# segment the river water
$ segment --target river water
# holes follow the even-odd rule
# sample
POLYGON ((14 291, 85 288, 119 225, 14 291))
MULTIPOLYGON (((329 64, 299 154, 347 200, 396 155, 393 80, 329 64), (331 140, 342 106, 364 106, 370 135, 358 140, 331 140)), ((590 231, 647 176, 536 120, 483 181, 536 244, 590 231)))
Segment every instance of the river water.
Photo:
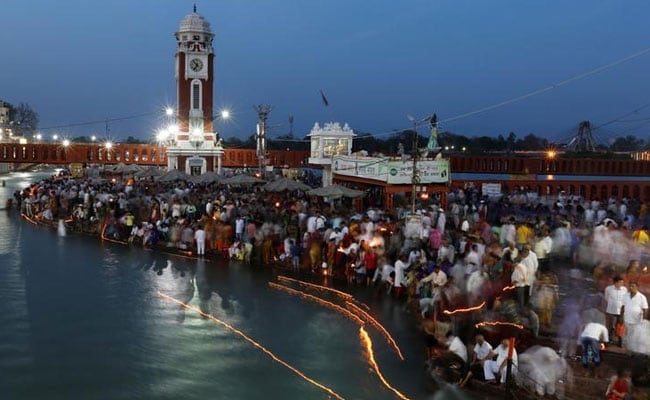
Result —
MULTIPOLYGON (((246 333, 289 364, 347 399, 393 399, 397 396, 385 387, 370 368, 360 341, 358 326, 345 317, 319 305, 269 288, 267 283, 275 278, 272 271, 233 263, 184 259, 115 244, 103 244, 96 238, 76 235, 58 236, 56 231, 32 225, 20 219, 16 212, 0 212, 0 399, 329 399, 329 395, 302 379, 238 336, 214 322, 161 297, 160 292, 200 308, 246 333)), ((410 398, 452 398, 440 392, 435 395, 423 373, 423 344, 411 314, 404 312, 404 305, 385 299, 376 300, 363 288, 353 295, 370 305, 372 314, 392 333, 405 356, 405 361, 399 361, 390 347, 374 329, 367 328, 373 341, 378 365, 389 383, 410 398)), ((8 184, 0 189, 2 206, 15 190, 37 180, 42 173, 16 173, 1 177, 8 184)))

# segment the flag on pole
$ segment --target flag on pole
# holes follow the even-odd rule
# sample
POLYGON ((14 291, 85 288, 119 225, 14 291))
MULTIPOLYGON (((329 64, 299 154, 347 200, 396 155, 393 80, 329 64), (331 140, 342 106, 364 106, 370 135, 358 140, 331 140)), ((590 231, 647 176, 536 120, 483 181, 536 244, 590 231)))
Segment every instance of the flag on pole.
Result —
POLYGON ((328 100, 324 94, 322 90, 320 90, 321 97, 323 102, 325 106, 329 106, 329 104, 328 100))

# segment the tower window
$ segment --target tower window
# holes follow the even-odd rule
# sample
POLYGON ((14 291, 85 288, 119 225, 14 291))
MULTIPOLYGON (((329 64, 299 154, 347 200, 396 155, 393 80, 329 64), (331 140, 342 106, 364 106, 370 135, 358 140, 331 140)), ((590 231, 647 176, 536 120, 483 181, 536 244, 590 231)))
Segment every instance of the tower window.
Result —
POLYGON ((192 86, 192 108, 195 109, 200 109, 200 84, 195 82, 192 86))
POLYGON ((182 40, 185 41, 189 38, 188 37, 187 35, 182 35, 182 40))

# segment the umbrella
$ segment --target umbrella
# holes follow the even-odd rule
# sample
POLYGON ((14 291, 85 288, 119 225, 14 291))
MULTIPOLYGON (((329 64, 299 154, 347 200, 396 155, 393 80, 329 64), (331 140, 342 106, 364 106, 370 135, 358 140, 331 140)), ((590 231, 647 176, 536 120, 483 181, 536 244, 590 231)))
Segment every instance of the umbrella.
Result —
POLYGON ((128 174, 137 172, 141 170, 139 166, 133 164, 127 165, 123 163, 119 163, 108 170, 111 172, 117 174, 128 174))
POLYGON ((263 188, 267 191, 276 192, 281 192, 286 190, 291 191, 298 190, 303 191, 307 191, 311 189, 308 185, 289 178, 283 178, 267 183, 263 188))
POLYGON ((345 197, 355 198, 364 196, 365 192, 348 188, 337 184, 334 184, 329 186, 313 189, 306 193, 311 196, 328 197, 334 198, 345 197))
POLYGON ((135 177, 142 178, 157 177, 163 175, 164 172, 158 168, 154 166, 152 166, 140 171, 135 174, 135 177))
POLYGON ((199 176, 195 176, 190 179, 195 183, 199 184, 200 183, 204 184, 217 183, 221 182, 222 178, 221 176, 216 173, 212 171, 208 171, 203 174, 199 176))
POLYGON ((187 174, 183 172, 176 169, 173 169, 160 176, 156 178, 155 179, 160 182, 170 182, 182 180, 186 181, 190 179, 191 177, 187 174))
POLYGON ((225 184, 236 185, 247 185, 260 183, 264 183, 264 181, 260 179, 247 175, 243 174, 239 174, 225 179, 221 182, 225 184))

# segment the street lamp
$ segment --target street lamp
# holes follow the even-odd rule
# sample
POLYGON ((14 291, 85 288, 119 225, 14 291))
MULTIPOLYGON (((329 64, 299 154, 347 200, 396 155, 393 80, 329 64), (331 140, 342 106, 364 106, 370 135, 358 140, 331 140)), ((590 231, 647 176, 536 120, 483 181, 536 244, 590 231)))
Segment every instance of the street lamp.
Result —
POLYGON ((227 109, 222 109, 220 113, 222 119, 229 119, 231 115, 230 111, 227 109))
POLYGON ((162 143, 163 142, 167 139, 169 132, 167 129, 162 129, 160 130, 159 130, 156 136, 157 140, 162 143))
POLYGON ((108 150, 110 150, 112 148, 113 144, 109 141, 108 140, 105 144, 105 148, 108 150))
POLYGON ((97 137, 94 135, 91 136, 91 141, 94 142, 96 141, 97 137))
POLYGON ((38 141, 42 140, 42 136, 41 134, 37 134, 36 137, 36 138, 38 141))
POLYGON ((165 113, 168 117, 172 117, 174 113, 174 109, 171 107, 166 107, 165 109, 165 113))
POLYGON ((64 139, 62 142, 62 144, 64 147, 68 147, 70 145, 70 141, 68 139, 64 139))
POLYGON ((55 133, 52 137, 52 139, 56 141, 57 139, 58 141, 59 136, 56 134, 55 133))

